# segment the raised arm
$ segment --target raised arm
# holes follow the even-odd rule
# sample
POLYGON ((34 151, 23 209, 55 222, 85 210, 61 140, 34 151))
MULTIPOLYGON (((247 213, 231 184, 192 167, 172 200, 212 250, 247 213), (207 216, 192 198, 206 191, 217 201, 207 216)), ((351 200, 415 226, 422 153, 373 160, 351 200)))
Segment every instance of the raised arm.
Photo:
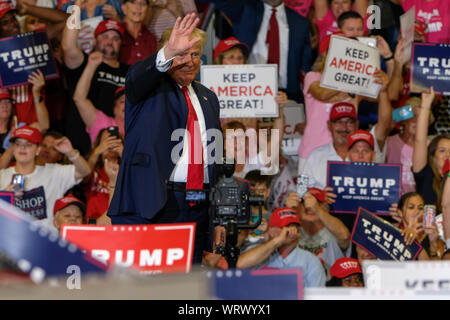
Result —
POLYGON ((388 93, 390 101, 397 101, 400 97, 402 91, 403 85, 403 74, 402 74, 404 62, 404 43, 403 39, 400 39, 395 50, 394 57, 394 66, 393 70, 388 87, 388 93))
POLYGON ((328 11, 328 0, 314 0, 315 18, 316 20, 320 20, 325 16, 327 11, 328 11))
POLYGON ((48 21, 54 23, 64 22, 70 16, 61 10, 52 8, 41 7, 27 3, 26 1, 20 0, 16 0, 17 7, 19 14, 24 15, 30 15, 47 20, 48 21))
POLYGON ((97 68, 101 64, 103 55, 101 52, 94 52, 89 55, 88 62, 79 79, 74 93, 73 99, 80 113, 80 115, 87 128, 90 130, 94 124, 97 116, 98 111, 93 104, 88 98, 89 89, 91 84, 92 79, 97 68))
POLYGON ((381 84, 382 86, 380 90, 378 101, 378 121, 375 127, 375 133, 378 145, 382 151, 387 137, 392 127, 392 106, 387 92, 387 88, 389 81, 387 74, 380 70, 379 70, 374 74, 375 78, 375 82, 381 84))
POLYGON ((38 121, 29 125, 34 127, 43 132, 44 132, 48 129, 50 124, 48 111, 45 104, 41 94, 42 89, 45 85, 45 80, 44 76, 39 69, 29 75, 28 80, 32 85, 32 92, 34 100, 37 120, 38 121))
POLYGON ((340 91, 320 87, 320 81, 314 81, 310 86, 308 91, 315 99, 325 103, 333 103, 337 102, 342 101, 350 97, 347 93, 340 91))
POLYGON ((76 181, 85 177, 91 173, 91 169, 89 165, 85 159, 80 155, 79 151, 73 148, 71 142, 66 136, 55 141, 54 148, 59 152, 64 154, 72 162, 75 167, 75 175, 74 177, 76 181))
MULTIPOLYGON (((69 69, 75 69, 80 66, 83 62, 84 58, 82 50, 77 45, 79 30, 74 26, 69 27, 67 23, 63 30, 61 45, 64 55, 64 62, 69 69)), ((75 9, 69 19, 75 18, 80 20, 79 11, 75 9), (75 16, 78 15, 78 17, 75 16)), ((76 0, 74 5, 81 5, 81 0, 76 0)))
POLYGON ((427 140, 429 121, 432 103, 434 99, 435 95, 434 89, 432 86, 429 93, 422 93, 422 100, 417 122, 415 138, 413 152, 413 158, 412 171, 416 173, 420 172, 427 164, 427 158, 428 154, 427 147, 427 140))
POLYGON ((354 11, 358 12, 363 18, 367 15, 368 1, 369 0, 355 0, 353 6, 354 11))

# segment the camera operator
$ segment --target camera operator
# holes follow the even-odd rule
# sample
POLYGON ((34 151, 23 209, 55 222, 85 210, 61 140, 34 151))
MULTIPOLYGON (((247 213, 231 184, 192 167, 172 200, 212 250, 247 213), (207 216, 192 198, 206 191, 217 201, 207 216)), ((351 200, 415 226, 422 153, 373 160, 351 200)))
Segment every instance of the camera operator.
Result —
POLYGON ((300 222, 295 211, 286 207, 277 209, 273 212, 270 220, 268 234, 270 240, 241 254, 237 261, 237 268, 243 269, 248 268, 256 268, 264 266, 281 269, 292 268, 301 268, 302 272, 304 287, 324 287, 326 279, 324 270, 318 258, 311 253, 298 247, 300 222))

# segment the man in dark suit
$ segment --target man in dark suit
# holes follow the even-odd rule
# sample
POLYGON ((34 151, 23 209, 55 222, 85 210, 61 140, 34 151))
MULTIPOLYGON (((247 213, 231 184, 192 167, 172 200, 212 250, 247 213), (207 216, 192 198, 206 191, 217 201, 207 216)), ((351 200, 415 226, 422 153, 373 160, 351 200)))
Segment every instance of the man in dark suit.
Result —
POLYGON ((301 85, 301 72, 306 73, 311 70, 312 58, 308 20, 293 10, 285 6, 282 0, 206 0, 212 2, 225 13, 232 23, 234 36, 240 41, 246 43, 250 48, 249 63, 274 63, 279 65, 279 89, 285 91, 289 98, 297 101, 302 100, 301 85), (270 49, 274 42, 274 49, 270 49))
POLYGON ((196 205, 192 206, 185 201, 185 190, 208 188, 214 182, 215 166, 207 157, 207 130, 220 130, 219 110, 220 106, 215 93, 198 83, 193 82, 200 68, 200 58, 206 37, 203 31, 195 28, 199 21, 193 13, 182 19, 178 18, 173 30, 169 29, 161 36, 159 53, 133 65, 127 75, 126 84, 125 135, 123 155, 114 194, 108 212, 112 224, 142 224, 188 222, 196 222, 194 263, 201 262, 203 250, 211 250, 211 242, 212 226, 209 220, 207 208, 196 205), (173 137, 173 132, 184 132, 182 153, 179 159, 174 158, 180 154, 174 151, 179 143, 173 137))

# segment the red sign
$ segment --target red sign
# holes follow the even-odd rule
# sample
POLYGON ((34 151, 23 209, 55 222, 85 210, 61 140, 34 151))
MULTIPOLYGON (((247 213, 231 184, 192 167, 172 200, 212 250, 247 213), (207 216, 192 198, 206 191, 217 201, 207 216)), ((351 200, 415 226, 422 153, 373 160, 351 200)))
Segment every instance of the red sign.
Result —
POLYGON ((122 225, 104 226, 82 225, 62 225, 61 232, 62 238, 89 252, 95 258, 108 266, 113 264, 133 268, 143 272, 152 274, 182 272, 190 272, 192 262, 194 245, 195 223, 179 224, 141 225, 122 225))

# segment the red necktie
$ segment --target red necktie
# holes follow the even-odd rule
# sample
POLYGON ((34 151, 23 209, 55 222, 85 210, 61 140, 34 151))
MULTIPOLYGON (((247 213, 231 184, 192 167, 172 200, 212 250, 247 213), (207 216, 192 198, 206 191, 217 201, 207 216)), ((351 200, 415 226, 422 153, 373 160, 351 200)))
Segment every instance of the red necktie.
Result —
POLYGON ((189 110, 187 123, 187 127, 189 134, 189 158, 187 179, 186 186, 186 190, 193 189, 202 189, 203 187, 204 176, 203 153, 203 148, 198 120, 197 115, 188 94, 188 87, 182 87, 182 90, 185 96, 189 110))
POLYGON ((270 64, 275 64, 279 65, 279 56, 280 52, 279 43, 279 33, 278 24, 276 16, 276 9, 272 7, 272 14, 269 23, 269 29, 267 33, 266 42, 268 45, 268 56, 267 63, 270 64))

